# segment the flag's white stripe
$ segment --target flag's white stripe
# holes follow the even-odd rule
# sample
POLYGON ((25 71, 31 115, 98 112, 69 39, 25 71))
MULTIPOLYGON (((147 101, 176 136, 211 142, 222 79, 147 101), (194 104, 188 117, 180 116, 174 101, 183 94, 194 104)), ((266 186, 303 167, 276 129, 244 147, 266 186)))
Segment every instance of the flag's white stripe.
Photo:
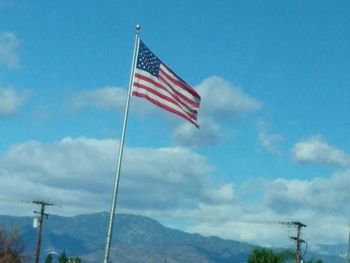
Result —
MULTIPOLYGON (((186 111, 182 108, 175 104, 169 101, 164 99, 153 93, 147 90, 140 88, 134 86, 133 90, 137 92, 145 95, 157 101, 162 104, 175 110, 182 113, 192 120, 196 121, 196 116, 195 114, 191 114, 186 111)), ((149 88, 151 88, 154 90, 159 91, 159 89, 155 89, 152 84, 150 86, 148 82, 146 86, 149 88)))

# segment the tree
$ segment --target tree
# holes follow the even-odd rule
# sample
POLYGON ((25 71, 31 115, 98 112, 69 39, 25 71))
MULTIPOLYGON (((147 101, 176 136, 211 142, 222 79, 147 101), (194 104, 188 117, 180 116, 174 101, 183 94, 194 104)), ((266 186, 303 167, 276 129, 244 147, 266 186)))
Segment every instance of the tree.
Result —
POLYGON ((312 259, 306 263, 322 263, 324 262, 320 259, 319 259, 315 261, 312 259))
POLYGON ((58 257, 57 260, 58 263, 81 263, 81 259, 78 257, 71 258, 67 257, 66 253, 65 252, 64 250, 58 257))
POLYGON ((23 254, 24 248, 23 242, 20 233, 21 232, 17 229, 6 230, 3 226, 0 225, 0 262, 3 263, 19 263, 24 262, 25 258, 23 254))
POLYGON ((59 255, 58 259, 58 263, 67 263, 69 259, 66 255, 65 251, 64 251, 59 255))
POLYGON ((292 253, 288 251, 277 253, 273 252, 271 249, 268 249, 259 247, 254 249, 248 259, 248 263, 283 263, 292 258, 293 258, 293 254, 292 253))
POLYGON ((53 261, 52 254, 48 254, 48 255, 45 260, 45 263, 52 263, 53 261))

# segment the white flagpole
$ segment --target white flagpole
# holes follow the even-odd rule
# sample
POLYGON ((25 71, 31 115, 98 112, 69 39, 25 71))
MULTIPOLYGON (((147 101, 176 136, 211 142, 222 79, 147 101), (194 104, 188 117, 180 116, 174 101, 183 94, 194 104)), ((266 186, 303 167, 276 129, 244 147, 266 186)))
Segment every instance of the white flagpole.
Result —
POLYGON ((109 263, 109 255, 112 238, 113 226, 114 221, 118 190, 119 186, 120 174, 123 152, 127 122, 128 117, 129 105, 131 94, 133 78, 135 67, 136 61, 136 57, 138 53, 140 37, 139 38, 140 29, 141 29, 140 25, 136 25, 136 32, 134 48, 130 77, 129 80, 129 85, 127 99, 125 108, 123 124, 120 143, 119 149, 119 153, 116 171, 116 175, 112 200, 112 205, 111 205, 109 225, 106 243, 104 259, 104 263, 109 263))

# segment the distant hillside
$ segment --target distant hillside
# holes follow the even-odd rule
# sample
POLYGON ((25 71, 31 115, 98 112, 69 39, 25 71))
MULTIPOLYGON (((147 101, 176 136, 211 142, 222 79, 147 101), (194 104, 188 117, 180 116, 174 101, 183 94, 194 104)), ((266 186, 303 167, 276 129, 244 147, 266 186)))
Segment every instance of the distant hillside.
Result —
MULTIPOLYGON (((150 262, 187 263, 191 262, 202 263, 244 263, 254 246, 249 244, 213 237, 204 237, 200 235, 187 233, 177 230, 166 228, 156 221, 146 217, 133 215, 119 214, 116 219, 110 261, 118 260, 118 263, 146 263, 150 262)), ((109 217, 107 213, 96 213, 71 217, 51 216, 44 224, 44 231, 42 247, 42 254, 45 258, 48 248, 58 252, 66 251, 66 255, 82 257, 83 262, 101 262, 105 243, 107 224, 109 217)), ((8 227, 16 226, 21 229, 28 251, 34 251, 37 230, 32 228, 32 217, 20 217, 0 216, 0 223, 8 227)), ((343 263, 344 259, 332 255, 331 260, 324 257, 325 263, 343 263)), ((313 258, 321 258, 316 255, 312 255, 313 258)))

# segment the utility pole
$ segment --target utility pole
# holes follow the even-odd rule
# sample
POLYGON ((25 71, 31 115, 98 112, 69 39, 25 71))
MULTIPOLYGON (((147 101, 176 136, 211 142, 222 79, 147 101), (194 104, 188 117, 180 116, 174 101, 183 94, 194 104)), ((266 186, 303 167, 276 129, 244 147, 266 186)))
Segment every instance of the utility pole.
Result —
POLYGON ((300 222, 294 221, 293 220, 292 224, 296 226, 297 230, 297 236, 295 237, 291 237, 291 239, 296 241, 296 256, 295 261, 296 263, 300 263, 301 255, 300 249, 301 245, 301 244, 305 242, 304 240, 300 238, 301 234, 301 229, 302 227, 306 227, 306 225, 300 222))
POLYGON ((295 226, 297 229, 297 235, 294 237, 290 237, 291 239, 296 241, 296 252, 295 261, 296 263, 300 263, 301 258, 301 254, 300 249, 302 243, 306 243, 304 242, 306 241, 300 238, 301 234, 301 229, 302 227, 306 227, 306 225, 300 222, 296 221, 291 221, 293 222, 278 222, 281 224, 286 225, 290 227, 291 226, 295 226))
POLYGON ((45 213, 45 207, 48 206, 53 206, 54 204, 41 200, 35 200, 31 202, 38 205, 39 205, 40 210, 38 211, 34 211, 35 214, 38 214, 39 223, 38 226, 38 234, 36 246, 36 254, 35 263, 39 263, 40 251, 41 242, 42 236, 42 230, 44 218, 45 215, 46 219, 47 219, 49 215, 45 213))
POLYGON ((349 233, 348 244, 347 259, 346 263, 350 263, 350 221, 349 224, 349 233))

